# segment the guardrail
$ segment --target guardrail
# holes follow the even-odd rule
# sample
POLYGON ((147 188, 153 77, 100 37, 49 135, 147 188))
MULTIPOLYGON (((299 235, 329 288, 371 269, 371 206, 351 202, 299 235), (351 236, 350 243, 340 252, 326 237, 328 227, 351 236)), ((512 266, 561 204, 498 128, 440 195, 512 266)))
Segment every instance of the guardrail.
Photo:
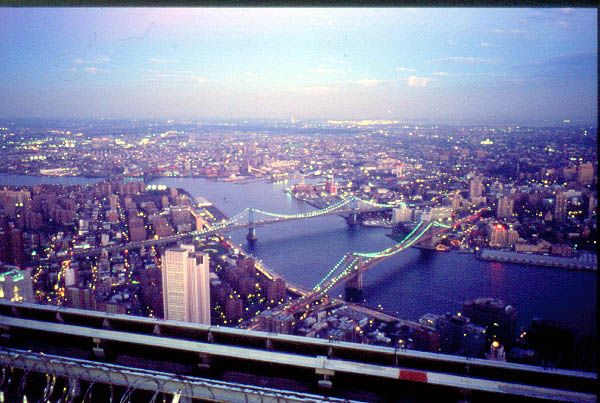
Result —
POLYGON ((243 330, 77 310, 56 307, 0 302, 0 344, 13 348, 30 349, 41 352, 110 362, 118 364, 134 362, 140 366, 169 367, 164 363, 177 362, 188 375, 200 370, 212 375, 232 370, 298 380, 295 392, 306 392, 306 384, 316 384, 340 391, 349 386, 377 390, 373 385, 384 385, 395 388, 409 383, 422 392, 430 388, 452 394, 462 390, 469 390, 475 393, 508 395, 569 401, 596 401, 595 390, 597 375, 578 371, 545 369, 541 367, 398 349, 243 330))

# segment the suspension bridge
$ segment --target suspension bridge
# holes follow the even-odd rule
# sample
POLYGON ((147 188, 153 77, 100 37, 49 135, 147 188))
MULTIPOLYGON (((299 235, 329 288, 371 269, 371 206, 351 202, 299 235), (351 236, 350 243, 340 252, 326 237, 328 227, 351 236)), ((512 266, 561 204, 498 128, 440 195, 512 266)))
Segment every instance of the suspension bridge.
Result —
POLYGON ((139 179, 143 179, 145 182, 149 176, 155 173, 160 172, 168 171, 173 170, 178 168, 174 165, 169 165, 171 166, 166 166, 157 168, 140 171, 130 172, 125 173, 112 177, 108 178, 114 180, 139 179))
POLYGON ((397 206, 394 205, 377 203, 360 199, 355 196, 351 196, 324 208, 301 214, 289 214, 269 212, 252 208, 247 208, 227 220, 208 226, 203 229, 161 238, 110 246, 84 249, 77 251, 73 251, 67 256, 50 258, 49 261, 63 260, 75 257, 83 257, 98 254, 103 250, 110 252, 117 252, 144 247, 162 246, 199 237, 205 237, 214 235, 218 233, 224 233, 242 229, 248 229, 247 240, 252 241, 257 241, 256 228, 272 224, 332 215, 345 216, 350 225, 356 224, 360 214, 388 210, 397 206))
POLYGON ((440 234, 465 222, 478 218, 481 212, 488 208, 483 208, 473 215, 464 218, 449 225, 433 221, 427 222, 421 221, 415 227, 404 239, 395 245, 384 250, 370 253, 352 252, 345 254, 310 291, 297 300, 284 304, 276 310, 280 311, 296 312, 304 306, 309 306, 324 295, 336 285, 346 281, 346 290, 362 290, 362 277, 364 272, 386 259, 417 243, 436 238, 440 234))

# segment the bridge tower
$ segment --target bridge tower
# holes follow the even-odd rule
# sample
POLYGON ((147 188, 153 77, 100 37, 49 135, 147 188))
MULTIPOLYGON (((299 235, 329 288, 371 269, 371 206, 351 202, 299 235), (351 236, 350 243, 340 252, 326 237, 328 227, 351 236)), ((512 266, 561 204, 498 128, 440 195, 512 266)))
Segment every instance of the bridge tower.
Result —
POLYGON ((249 227, 247 236, 246 237, 248 241, 253 242, 257 241, 257 237, 254 225, 254 209, 249 209, 248 218, 249 227))
MULTIPOLYGON (((358 224, 358 213, 354 212, 352 213, 351 213, 347 219, 347 221, 350 226, 354 226, 358 224)), ((354 196, 352 196, 350 202, 350 208, 355 211, 358 209, 358 199, 354 196)))
POLYGON ((426 239, 423 240, 419 242, 421 245, 427 248, 435 248, 437 244, 438 238, 433 234, 434 232, 433 227, 430 227, 424 236, 426 239))
POLYGON ((360 302, 362 298, 363 282, 363 269, 364 265, 363 258, 359 256, 356 265, 356 274, 348 279, 345 283, 345 290, 346 300, 354 302, 360 302))

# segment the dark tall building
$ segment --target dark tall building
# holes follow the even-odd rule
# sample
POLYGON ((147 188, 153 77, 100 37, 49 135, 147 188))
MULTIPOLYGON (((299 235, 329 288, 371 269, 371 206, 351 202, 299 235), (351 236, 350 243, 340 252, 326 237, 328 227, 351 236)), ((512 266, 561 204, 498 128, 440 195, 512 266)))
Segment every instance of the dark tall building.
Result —
POLYGON ((147 237, 146 229, 145 228, 143 219, 139 217, 133 217, 129 219, 129 224, 130 242, 137 242, 145 240, 147 237))
POLYGON ((580 164, 577 168, 577 182, 581 184, 589 184, 593 183, 595 171, 593 163, 586 163, 580 164))
POLYGON ((0 215, 0 231, 8 231, 9 228, 8 219, 9 218, 4 215, 0 215))
POLYGON ((553 367, 557 366, 567 368, 573 364, 575 344, 575 339, 572 332, 564 323, 539 318, 535 318, 527 328, 525 332, 525 341, 526 345, 531 347, 538 352, 540 359, 546 362, 546 365, 553 367))
POLYGON ((464 316, 448 314, 438 317, 436 321, 435 328, 439 334, 440 348, 441 352, 447 354, 456 354, 471 357, 482 357, 485 352, 486 342, 486 332, 484 328, 470 323, 469 319, 464 316))
POLYGON ((568 200, 566 192, 561 192, 556 195, 555 204, 554 217, 556 221, 561 222, 565 221, 567 214, 568 200))
POLYGON ((0 262, 3 262, 7 264, 11 264, 12 262, 11 256, 10 237, 8 232, 4 231, 0 231, 0 262))
POLYGON ((11 230, 10 235, 10 244, 12 260, 12 263, 20 268, 24 268, 25 263, 25 259, 24 244, 23 234, 21 230, 15 228, 11 230))
POLYGON ((485 327, 487 332, 488 340, 498 340, 504 345, 511 345, 513 341, 516 324, 517 313, 514 307, 506 304, 501 300, 493 298, 479 298, 463 303, 463 314, 472 320, 471 322, 485 327))
POLYGON ((140 274, 141 303, 149 310, 152 311, 154 317, 163 317, 162 282, 162 273, 161 269, 155 266, 147 266, 140 274))
POLYGON ((95 310, 97 309, 95 296, 93 291, 89 289, 85 289, 74 287, 68 287, 66 290, 66 298, 67 306, 71 308, 81 309, 88 310, 95 310))

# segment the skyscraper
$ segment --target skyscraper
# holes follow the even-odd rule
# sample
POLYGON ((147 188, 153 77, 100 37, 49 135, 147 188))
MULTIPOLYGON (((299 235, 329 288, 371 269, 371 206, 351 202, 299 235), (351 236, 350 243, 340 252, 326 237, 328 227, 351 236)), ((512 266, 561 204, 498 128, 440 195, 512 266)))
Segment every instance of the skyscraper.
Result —
POLYGON ((504 196, 498 199, 497 210, 497 218, 508 218, 513 215, 514 203, 514 199, 508 196, 504 196))
POLYGON ((195 323, 210 324, 210 296, 209 273, 209 255, 202 253, 196 253, 193 245, 181 245, 181 248, 173 248, 166 250, 162 257, 162 275, 164 315, 166 320, 175 320, 195 323))
POLYGON ((8 264, 12 262, 11 258, 10 237, 8 232, 4 231, 0 231, 0 262, 4 262, 4 263, 8 264))
POLYGON ((507 245, 508 241, 508 233, 506 229, 502 224, 497 223, 489 225, 489 233, 490 231, 489 240, 489 247, 503 247, 507 245))
POLYGON ((591 163, 580 164, 577 168, 577 182, 581 184, 588 184, 593 183, 594 177, 594 165, 591 163))
POLYGON ((487 336, 489 340, 497 340, 504 345, 511 345, 516 327, 517 312, 515 308, 501 300, 493 298, 479 298, 468 301, 463 304, 463 314, 469 318, 474 323, 486 327, 487 331, 487 336))
POLYGON ((22 231, 15 228, 10 231, 10 245, 11 249, 12 263, 22 269, 24 268, 25 263, 24 240, 22 231))
POLYGON ((331 195, 337 195, 337 189, 335 185, 334 177, 333 173, 330 179, 329 177, 326 182, 326 191, 331 195))
POLYGON ((469 196, 469 198, 472 202, 474 198, 478 198, 482 196, 484 187, 482 182, 480 178, 476 177, 470 181, 469 196))
POLYGON ((556 221, 561 222, 565 221, 566 218, 568 201, 567 194, 566 192, 561 192, 556 195, 554 210, 554 217, 556 221))
POLYGON ((405 205, 407 204, 401 203, 400 207, 398 208, 394 208, 392 212, 392 222, 395 224, 401 222, 408 222, 412 221, 413 215, 413 209, 410 208, 405 205))

